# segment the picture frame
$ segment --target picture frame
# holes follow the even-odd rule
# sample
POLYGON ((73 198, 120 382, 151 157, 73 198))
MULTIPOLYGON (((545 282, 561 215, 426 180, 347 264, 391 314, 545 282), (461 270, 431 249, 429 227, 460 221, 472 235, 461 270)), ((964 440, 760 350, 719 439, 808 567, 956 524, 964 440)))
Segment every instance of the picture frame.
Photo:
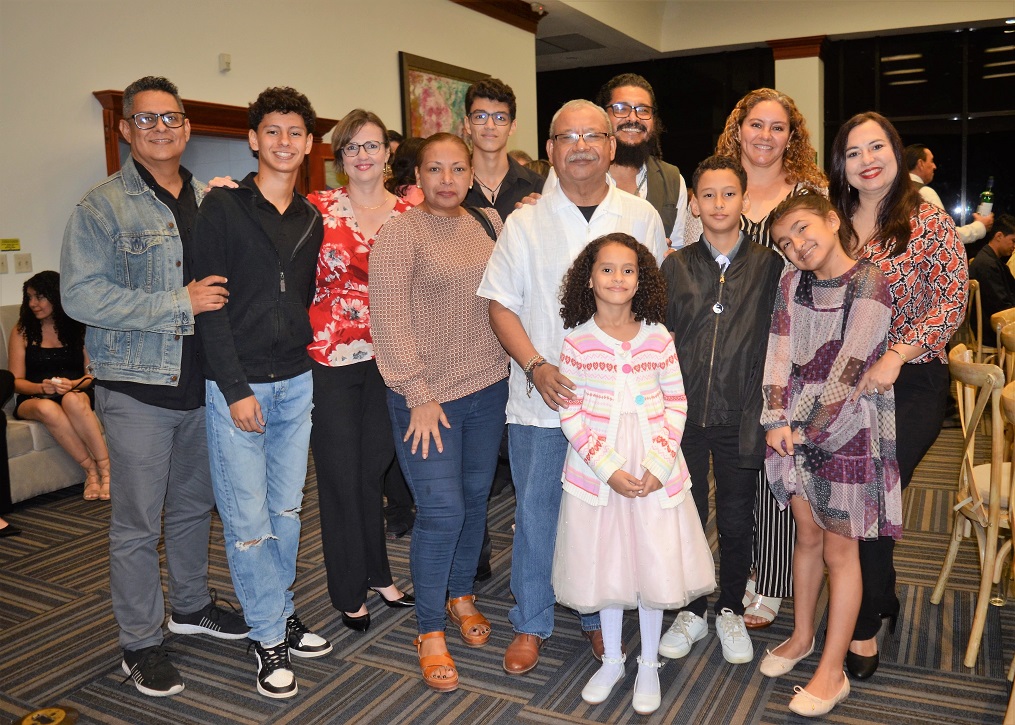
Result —
POLYGON ((471 84, 490 77, 491 75, 406 53, 399 52, 401 73, 403 133, 407 136, 425 137, 441 131, 464 137, 465 94, 471 84))

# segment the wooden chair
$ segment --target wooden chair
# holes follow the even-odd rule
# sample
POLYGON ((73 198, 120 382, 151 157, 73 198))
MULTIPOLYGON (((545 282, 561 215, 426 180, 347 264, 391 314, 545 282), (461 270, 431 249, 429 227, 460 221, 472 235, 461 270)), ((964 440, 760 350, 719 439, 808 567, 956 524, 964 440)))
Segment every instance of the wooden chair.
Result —
MULTIPOLYGON (((1005 370, 1005 359, 1006 353, 1002 346, 1001 337, 1001 332, 1004 327, 1015 322, 1015 308, 1009 308, 990 315, 990 326, 995 334, 995 346, 992 348, 988 346, 983 348, 984 355, 994 354, 998 366, 1005 370)), ((1010 381, 1010 377, 1006 377, 1006 381, 1010 381)), ((986 362, 990 360, 981 360, 981 362, 986 362)))
POLYGON ((975 665, 984 629, 992 585, 999 581, 1003 563, 1011 550, 1010 538, 999 545, 1001 527, 1010 528, 1008 505, 1011 480, 1011 463, 1004 461, 1006 447, 1001 410, 1001 393, 1004 382, 1003 372, 995 365, 975 364, 970 349, 960 344, 949 353, 949 369, 956 386, 964 443, 962 463, 959 473, 951 542, 931 599, 932 604, 940 603, 960 545, 969 525, 976 534, 980 565, 980 582, 972 627, 964 661, 967 668, 975 665), (980 425, 989 409, 990 416, 990 462, 976 466, 975 451, 980 425))
POLYGON ((973 362, 981 365, 983 356, 982 333, 983 323, 982 308, 978 280, 969 279, 968 284, 966 319, 971 343, 969 347, 973 354, 973 362))
POLYGON ((997 338, 999 353, 999 358, 998 365, 1004 370, 1007 382, 1015 381, 1015 317, 1013 320, 1003 325, 1000 330, 997 338))

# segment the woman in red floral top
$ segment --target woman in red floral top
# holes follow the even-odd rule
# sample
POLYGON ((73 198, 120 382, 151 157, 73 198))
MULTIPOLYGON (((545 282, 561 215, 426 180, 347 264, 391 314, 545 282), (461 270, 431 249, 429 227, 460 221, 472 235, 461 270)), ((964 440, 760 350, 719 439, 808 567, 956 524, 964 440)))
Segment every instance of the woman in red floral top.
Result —
POLYGON ((393 585, 386 551, 382 493, 385 472, 393 464, 395 452, 385 398, 385 387, 374 360, 368 300, 368 259, 381 225, 411 208, 410 204, 384 189, 383 180, 390 151, 385 126, 375 114, 357 108, 342 119, 333 134, 334 157, 349 179, 347 186, 308 195, 323 215, 325 234, 318 261, 316 291, 309 313, 315 339, 307 348, 313 362, 314 406, 311 440, 317 475, 323 547, 330 598, 347 627, 364 632, 370 624, 365 601, 370 588, 378 592, 389 606, 413 606, 414 600, 393 585))
MULTIPOLYGON (((853 394, 853 400, 865 393, 879 394, 894 387, 896 403, 897 454, 902 486, 907 486, 916 467, 938 435, 944 418, 949 384, 945 345, 962 321, 968 276, 965 254, 951 218, 940 209, 923 201, 910 182, 902 162, 902 142, 896 129, 881 115, 870 112, 854 116, 841 127, 833 143, 830 170, 830 198, 853 226, 853 255, 873 262, 888 279, 893 298, 892 321, 889 333, 889 349, 862 377, 853 394)), ((847 670, 860 680, 872 676, 878 665, 876 636, 883 618, 889 618, 893 628, 899 610, 893 561, 894 541, 888 536, 860 543, 863 592, 860 613, 847 656, 847 670)))

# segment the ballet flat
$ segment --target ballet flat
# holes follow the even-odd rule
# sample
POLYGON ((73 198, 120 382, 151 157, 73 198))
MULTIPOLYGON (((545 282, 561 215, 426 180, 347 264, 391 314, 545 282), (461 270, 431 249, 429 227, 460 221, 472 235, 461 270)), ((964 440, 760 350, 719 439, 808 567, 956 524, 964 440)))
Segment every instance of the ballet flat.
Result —
POLYGON ((777 655, 771 650, 766 649, 766 653, 759 666, 759 670, 763 675, 773 678, 783 676, 792 670, 799 662, 813 653, 815 646, 815 641, 813 638, 809 650, 799 657, 795 658, 788 658, 777 655))
POLYGON ((844 673, 843 684, 838 693, 830 699, 824 700, 816 697, 799 686, 794 687, 795 694, 788 706, 793 713, 807 717, 815 717, 827 714, 840 702, 846 698, 850 692, 849 680, 844 673))
MULTIPOLYGON (((605 685, 593 685, 590 681, 582 690, 581 696, 584 701, 590 704, 597 705, 606 701, 610 696, 616 684, 625 676, 625 670, 621 667, 615 680, 607 686, 605 685)), ((615 658, 603 657, 603 664, 617 664, 622 665, 626 660, 626 655, 619 658, 615 658)))

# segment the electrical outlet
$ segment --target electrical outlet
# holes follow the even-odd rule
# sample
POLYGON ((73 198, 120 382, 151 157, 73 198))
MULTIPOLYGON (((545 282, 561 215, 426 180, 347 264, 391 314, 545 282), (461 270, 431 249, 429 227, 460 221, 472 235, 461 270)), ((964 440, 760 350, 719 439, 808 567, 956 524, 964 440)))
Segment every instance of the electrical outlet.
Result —
POLYGON ((14 265, 16 273, 32 273, 32 262, 30 253, 18 253, 13 255, 14 257, 14 265))
POLYGON ((8 255, 4 254, 0 254, 0 274, 8 274, 8 255))

